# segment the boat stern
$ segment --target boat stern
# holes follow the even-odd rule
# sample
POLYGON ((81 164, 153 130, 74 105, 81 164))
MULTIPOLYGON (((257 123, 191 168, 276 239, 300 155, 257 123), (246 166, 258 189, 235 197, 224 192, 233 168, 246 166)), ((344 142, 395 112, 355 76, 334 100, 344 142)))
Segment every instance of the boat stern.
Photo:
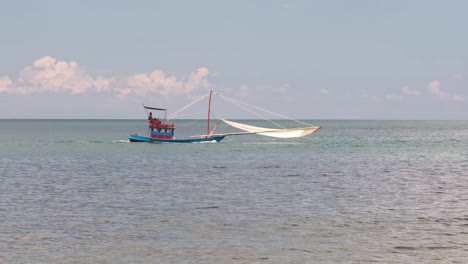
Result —
POLYGON ((147 137, 141 136, 137 134, 132 134, 131 136, 130 134, 129 141, 132 142, 151 142, 151 139, 147 137))

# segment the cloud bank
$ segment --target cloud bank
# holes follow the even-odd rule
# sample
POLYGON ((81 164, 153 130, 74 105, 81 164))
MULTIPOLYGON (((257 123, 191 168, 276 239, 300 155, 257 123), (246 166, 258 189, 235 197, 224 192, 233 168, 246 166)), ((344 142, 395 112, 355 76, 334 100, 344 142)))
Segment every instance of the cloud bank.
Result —
MULTIPOLYGON (((123 100, 130 98, 140 98, 155 95, 166 97, 173 96, 191 96, 198 91, 213 89, 215 87, 208 80, 210 73, 207 68, 201 67, 181 78, 166 73, 160 70, 156 70, 146 73, 141 73, 125 76, 94 76, 86 71, 86 69, 74 61, 61 61, 49 56, 44 56, 20 71, 16 79, 6 76, 0 76, 0 94, 5 93, 23 96, 44 93, 67 93, 72 95, 90 93, 102 93, 123 100)), ((462 95, 452 94, 448 90, 443 89, 439 80, 433 80, 427 84, 426 93, 406 86, 394 91, 384 94, 371 94, 367 89, 361 89, 357 96, 373 103, 381 103, 387 101, 402 101, 406 98, 421 98, 429 95, 437 98, 442 101, 458 103, 466 101, 462 95)), ((279 86, 260 86, 256 89, 261 93, 273 93, 286 94, 290 87, 286 84, 279 86)), ((320 97, 333 99, 337 95, 327 88, 321 88, 318 92, 320 97)), ((246 96, 248 92, 248 86, 244 85, 235 91, 237 96, 246 96)), ((460 81, 464 79, 463 74, 459 73, 452 77, 460 81)))
MULTIPOLYGON (((366 89, 361 89, 360 93, 360 97, 374 103, 380 103, 386 101, 400 101, 408 97, 419 97, 423 95, 423 93, 416 89, 415 89, 406 86, 401 88, 399 93, 389 93, 382 96, 370 94, 366 89)), ((462 95, 458 95, 452 94, 441 88, 441 84, 439 80, 434 80, 429 82, 427 86, 427 94, 434 96, 442 101, 451 102, 457 103, 464 102, 464 98, 462 95)))
POLYGON ((442 100, 457 102, 461 102, 464 101, 464 97, 460 95, 453 95, 441 89, 441 85, 440 81, 436 80, 432 80, 428 85, 427 88, 430 94, 431 94, 442 100))
POLYGON ((208 89, 212 87, 206 78, 209 76, 209 70, 203 67, 199 68, 194 72, 190 73, 187 78, 180 80, 173 76, 167 76, 164 72, 157 70, 150 73, 142 73, 129 76, 113 76, 109 77, 97 76, 94 77, 89 73, 75 61, 60 61, 50 56, 45 56, 35 61, 32 66, 27 66, 19 73, 19 77, 14 80, 7 76, 0 77, 0 93, 8 93, 22 95, 28 95, 40 93, 53 93, 68 92, 72 94, 80 94, 88 92, 109 93, 123 99, 128 96, 145 96, 149 94, 158 94, 163 96, 180 95, 187 94, 197 89, 208 89))

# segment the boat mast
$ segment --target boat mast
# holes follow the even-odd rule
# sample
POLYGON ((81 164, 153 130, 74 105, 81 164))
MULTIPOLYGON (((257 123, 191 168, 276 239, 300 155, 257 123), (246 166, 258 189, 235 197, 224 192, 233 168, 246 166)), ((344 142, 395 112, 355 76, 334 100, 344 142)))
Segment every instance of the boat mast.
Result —
POLYGON ((210 118, 211 104, 212 92, 210 89, 209 100, 208 109, 207 124, 207 130, 206 135, 209 135, 210 133, 210 118))

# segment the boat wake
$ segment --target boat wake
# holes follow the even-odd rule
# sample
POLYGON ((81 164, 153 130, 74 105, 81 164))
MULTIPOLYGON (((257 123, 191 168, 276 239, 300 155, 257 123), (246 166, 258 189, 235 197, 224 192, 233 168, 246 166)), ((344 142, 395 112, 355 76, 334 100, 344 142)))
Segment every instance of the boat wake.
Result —
POLYGON ((297 145, 302 144, 304 143, 294 142, 244 142, 241 144, 252 145, 297 145))
POLYGON ((196 143, 209 144, 218 143, 218 141, 214 140, 210 141, 208 141, 194 142, 192 143, 196 143))
POLYGON ((130 140, 126 139, 127 140, 112 140, 112 143, 130 143, 130 140))
POLYGON ((55 143, 62 144, 85 144, 104 143, 104 141, 98 140, 61 140, 59 141, 55 141, 55 143))

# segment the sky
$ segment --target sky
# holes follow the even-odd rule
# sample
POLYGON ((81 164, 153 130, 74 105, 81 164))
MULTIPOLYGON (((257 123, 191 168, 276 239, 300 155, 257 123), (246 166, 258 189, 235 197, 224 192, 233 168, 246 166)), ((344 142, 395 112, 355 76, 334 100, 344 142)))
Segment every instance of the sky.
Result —
MULTIPOLYGON (((186 1, 128 0, 77 1, 65 0, 19 0, 0 2, 0 118, 128 119, 145 118, 142 104, 166 108, 174 112, 210 90, 231 98, 295 119, 391 119, 468 120, 468 1, 400 0, 387 1, 377 0, 244 0, 234 1, 212 0, 186 1)), ((229 118, 251 118, 250 114, 236 110, 215 96, 212 103, 217 116, 229 118)))

